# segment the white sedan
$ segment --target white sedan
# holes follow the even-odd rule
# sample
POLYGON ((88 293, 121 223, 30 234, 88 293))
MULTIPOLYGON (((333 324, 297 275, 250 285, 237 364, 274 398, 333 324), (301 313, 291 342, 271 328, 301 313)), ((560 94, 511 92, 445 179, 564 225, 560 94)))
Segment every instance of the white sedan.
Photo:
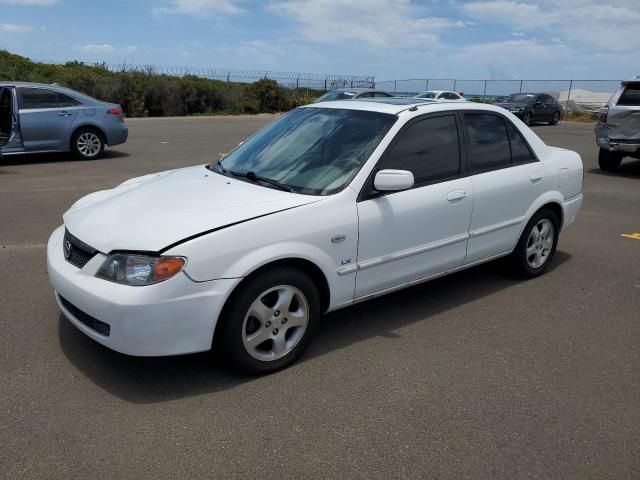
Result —
POLYGON ((575 152, 549 146, 513 115, 501 108, 482 104, 431 102, 394 98, 319 103, 297 108, 263 128, 218 162, 133 178, 112 189, 88 194, 64 213, 64 224, 54 231, 48 243, 48 271, 57 301, 64 315, 86 335, 116 351, 139 356, 171 355, 218 349, 236 365, 258 373, 272 371, 292 362, 307 345, 324 313, 504 256, 521 275, 532 277, 542 274, 552 261, 560 232, 573 221, 582 203, 583 162, 575 152))
POLYGON ((426 91, 422 93, 415 96, 415 98, 428 99, 432 100, 445 101, 467 101, 464 96, 458 93, 450 91, 435 90, 431 91, 426 91))

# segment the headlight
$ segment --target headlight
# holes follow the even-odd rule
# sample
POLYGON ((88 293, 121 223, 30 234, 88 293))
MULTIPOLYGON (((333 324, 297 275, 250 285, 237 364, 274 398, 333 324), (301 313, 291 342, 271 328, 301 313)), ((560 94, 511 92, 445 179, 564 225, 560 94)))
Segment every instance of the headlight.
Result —
POLYGON ((164 281, 178 274, 183 268, 186 263, 186 259, 182 257, 154 256, 137 254, 115 253, 108 256, 96 274, 97 277, 114 282, 127 285, 140 286, 148 285, 164 281))

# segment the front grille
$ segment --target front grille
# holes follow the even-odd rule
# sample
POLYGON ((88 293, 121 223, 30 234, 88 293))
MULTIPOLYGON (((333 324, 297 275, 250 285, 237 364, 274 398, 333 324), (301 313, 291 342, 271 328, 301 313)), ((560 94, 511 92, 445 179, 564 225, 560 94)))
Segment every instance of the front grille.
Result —
POLYGON ((64 308, 70 312, 75 318, 86 326, 99 334, 108 337, 110 334, 110 325, 97 319, 96 319, 78 308, 67 300, 61 296, 59 296, 60 301, 64 308))
POLYGON ((81 269, 93 258, 97 252, 96 250, 76 238, 67 231, 65 233, 63 244, 63 254, 68 262, 81 269))

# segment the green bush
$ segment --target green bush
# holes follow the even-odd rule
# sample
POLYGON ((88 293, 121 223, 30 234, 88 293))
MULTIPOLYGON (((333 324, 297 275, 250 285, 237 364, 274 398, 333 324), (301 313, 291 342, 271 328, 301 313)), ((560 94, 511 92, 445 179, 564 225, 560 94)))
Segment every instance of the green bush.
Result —
POLYGON ((268 113, 286 111, 297 106, 309 103, 322 94, 322 92, 308 89, 290 89, 279 86, 275 80, 265 78, 253 83, 226 82, 193 76, 176 77, 145 72, 112 72, 103 65, 87 65, 75 61, 60 65, 39 63, 0 49, 0 81, 23 81, 45 83, 55 83, 76 90, 103 101, 120 104, 128 117, 196 115, 260 113, 268 113))

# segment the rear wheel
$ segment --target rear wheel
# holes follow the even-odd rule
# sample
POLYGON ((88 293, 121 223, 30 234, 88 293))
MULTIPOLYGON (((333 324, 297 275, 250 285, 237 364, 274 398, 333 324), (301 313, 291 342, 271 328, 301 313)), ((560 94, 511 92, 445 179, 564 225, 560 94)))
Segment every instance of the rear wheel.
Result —
POLYGON ((621 154, 617 152, 612 152, 606 149, 600 148, 599 153, 598 160, 600 169, 606 171, 611 171, 616 170, 619 166, 623 158, 621 154))
POLYGON ((557 111, 553 113, 550 123, 550 125, 556 125, 559 123, 560 117, 560 113, 561 112, 557 111))
POLYGON ((551 209, 543 208, 535 214, 528 223, 521 236, 516 247, 511 255, 511 263, 514 270, 517 275, 529 278, 535 277, 544 273, 551 261, 555 253, 557 244, 560 224, 557 216, 551 209))
POLYGON ((97 130, 89 128, 83 128, 74 133, 71 142, 71 147, 75 155, 82 160, 93 160, 99 158, 104 151, 105 145, 101 135, 97 130))
POLYGON ((292 363, 303 351, 310 341, 319 322, 321 314, 319 293, 313 281, 301 271, 289 268, 278 268, 271 271, 267 271, 251 279, 232 296, 220 320, 219 330, 216 336, 216 345, 239 368, 254 373, 269 373, 292 363))

